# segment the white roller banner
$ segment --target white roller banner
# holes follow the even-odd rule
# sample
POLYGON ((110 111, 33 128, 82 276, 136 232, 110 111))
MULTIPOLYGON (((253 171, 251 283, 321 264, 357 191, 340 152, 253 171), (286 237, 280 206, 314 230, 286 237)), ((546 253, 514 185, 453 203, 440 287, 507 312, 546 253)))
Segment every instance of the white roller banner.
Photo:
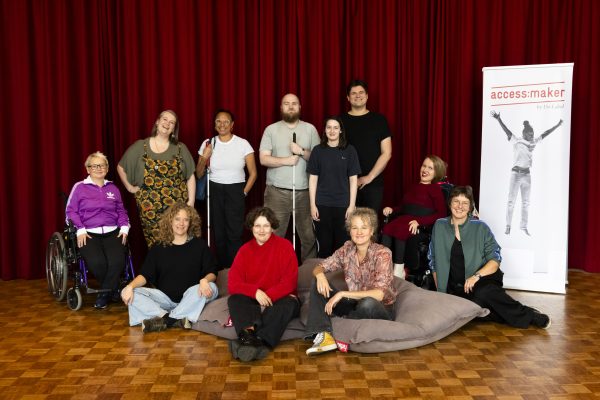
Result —
POLYGON ((559 293, 565 293, 567 267, 570 129, 573 64, 560 64, 534 65, 483 68, 483 96, 481 173, 479 206, 481 219, 488 223, 502 249, 501 269, 505 272, 504 283, 506 288, 559 293))

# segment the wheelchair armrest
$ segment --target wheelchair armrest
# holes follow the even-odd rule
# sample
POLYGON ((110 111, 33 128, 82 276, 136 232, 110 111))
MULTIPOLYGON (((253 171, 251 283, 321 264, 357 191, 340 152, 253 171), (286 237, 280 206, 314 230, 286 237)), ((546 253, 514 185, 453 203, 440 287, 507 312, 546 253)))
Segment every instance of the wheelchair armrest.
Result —
POLYGON ((433 226, 434 225, 420 225, 418 229, 420 234, 430 235, 432 234, 433 226))
POLYGON ((383 221, 385 225, 386 224, 388 223, 399 216, 402 215, 401 211, 396 211, 391 213, 387 216, 385 216, 383 221))
POLYGON ((67 219, 66 228, 65 226, 65 231, 70 234, 73 234, 77 232, 77 229, 73 223, 70 219, 67 219))

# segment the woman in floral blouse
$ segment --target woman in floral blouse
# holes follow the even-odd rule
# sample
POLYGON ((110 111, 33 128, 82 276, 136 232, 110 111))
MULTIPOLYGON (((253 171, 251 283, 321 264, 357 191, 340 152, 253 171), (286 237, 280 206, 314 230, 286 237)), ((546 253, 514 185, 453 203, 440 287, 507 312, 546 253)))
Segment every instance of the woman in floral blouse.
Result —
POLYGON ((356 208, 349 216, 346 222, 346 226, 351 238, 331 256, 315 267, 312 274, 316 277, 311 288, 308 320, 306 328, 306 338, 314 338, 314 345, 306 351, 308 355, 324 353, 338 348, 332 334, 331 315, 355 319, 376 319, 393 320, 394 312, 393 308, 398 293, 393 286, 392 259, 391 251, 386 247, 375 242, 375 234, 377 230, 377 216, 373 210, 368 208, 356 208), (340 291, 330 285, 324 273, 343 269, 348 291, 340 291))

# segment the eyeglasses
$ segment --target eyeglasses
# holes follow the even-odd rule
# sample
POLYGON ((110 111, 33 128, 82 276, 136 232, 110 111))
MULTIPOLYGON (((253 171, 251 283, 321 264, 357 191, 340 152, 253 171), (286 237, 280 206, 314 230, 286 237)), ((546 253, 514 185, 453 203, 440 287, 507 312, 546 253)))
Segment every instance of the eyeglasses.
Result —
POLYGON ((107 164, 91 164, 91 165, 86 166, 92 170, 101 170, 106 168, 107 166, 107 164))
POLYGON ((231 121, 226 120, 220 121, 222 120, 215 120, 215 125, 222 125, 226 126, 230 125, 231 121))
POLYGON ((461 201, 457 199, 453 199, 451 202, 452 205, 455 206, 460 206, 466 208, 470 207, 470 201, 461 201))

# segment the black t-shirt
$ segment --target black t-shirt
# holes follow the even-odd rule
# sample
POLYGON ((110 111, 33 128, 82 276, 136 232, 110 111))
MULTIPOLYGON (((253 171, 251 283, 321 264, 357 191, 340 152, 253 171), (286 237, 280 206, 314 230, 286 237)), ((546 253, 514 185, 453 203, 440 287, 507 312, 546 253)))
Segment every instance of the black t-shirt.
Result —
POLYGON ((319 145, 313 148, 307 167, 307 172, 312 175, 318 175, 318 179, 316 195, 316 204, 324 206, 345 208, 349 206, 350 194, 348 177, 360 174, 360 167, 356 150, 351 144, 343 149, 342 148, 319 145))
POLYGON ((464 287, 465 281, 465 263, 464 254, 461 241, 460 242, 456 237, 451 248, 450 267, 448 284, 448 288, 447 292, 461 297, 465 297, 464 287))
POLYGON ((217 274, 214 259, 206 243, 203 239, 195 237, 185 244, 165 246, 157 244, 151 248, 142 266, 140 273, 147 281, 166 294, 174 302, 178 304, 181 300, 184 292, 190 287, 196 284, 209 273, 217 274))
MULTIPOLYGON (((381 153, 381 141, 392 136, 386 119, 383 115, 372 111, 367 112, 369 113, 359 116, 355 116, 345 113, 341 117, 349 144, 353 145, 357 151, 362 174, 360 176, 367 175, 372 169, 381 153)), ((383 172, 372 181, 371 185, 383 186, 383 172)))

